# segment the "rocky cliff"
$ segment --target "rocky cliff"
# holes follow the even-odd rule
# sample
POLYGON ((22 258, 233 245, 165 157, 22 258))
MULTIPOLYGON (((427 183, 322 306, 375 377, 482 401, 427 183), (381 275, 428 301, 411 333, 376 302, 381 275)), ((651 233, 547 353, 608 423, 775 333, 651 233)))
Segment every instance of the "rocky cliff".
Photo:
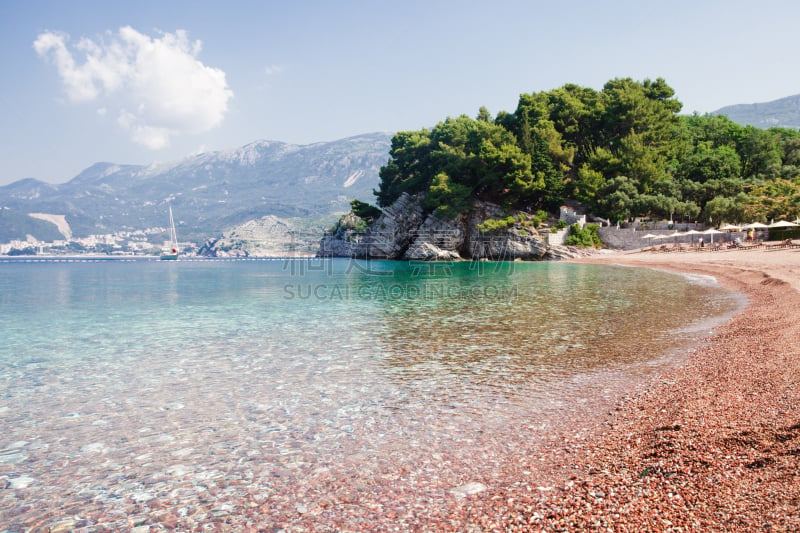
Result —
POLYGON ((198 255, 210 257, 275 257, 314 256, 319 244, 319 240, 325 231, 325 227, 330 227, 336 220, 336 216, 328 216, 315 219, 299 218, 281 218, 269 215, 256 220, 251 220, 226 230, 220 238, 207 240, 200 248, 198 255))
POLYGON ((404 194, 361 233, 351 231, 359 222, 352 213, 322 239, 317 255, 323 257, 349 257, 369 259, 412 260, 430 261, 466 259, 479 260, 554 260, 585 255, 585 251, 569 246, 549 246, 545 236, 539 233, 524 212, 508 213, 495 204, 475 200, 468 212, 452 220, 439 218, 434 214, 426 214, 422 204, 422 197, 404 194), (487 221, 496 222, 490 230, 486 225, 487 221))

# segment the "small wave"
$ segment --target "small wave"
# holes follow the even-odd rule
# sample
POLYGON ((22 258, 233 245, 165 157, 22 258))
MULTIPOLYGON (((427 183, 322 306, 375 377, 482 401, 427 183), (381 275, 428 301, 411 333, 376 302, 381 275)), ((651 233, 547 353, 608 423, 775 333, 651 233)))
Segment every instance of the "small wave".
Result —
MULTIPOLYGON (((708 287, 716 287, 720 285, 716 277, 709 275, 690 273, 682 273, 655 267, 649 267, 653 270, 670 274, 678 275, 687 280, 690 284, 708 287)), ((634 265, 621 263, 612 263, 612 266, 630 268, 641 268, 637 265, 634 265)))
POLYGON ((691 273, 680 273, 689 283, 696 285, 705 286, 719 286, 719 283, 716 277, 710 275, 706 275, 691 273))

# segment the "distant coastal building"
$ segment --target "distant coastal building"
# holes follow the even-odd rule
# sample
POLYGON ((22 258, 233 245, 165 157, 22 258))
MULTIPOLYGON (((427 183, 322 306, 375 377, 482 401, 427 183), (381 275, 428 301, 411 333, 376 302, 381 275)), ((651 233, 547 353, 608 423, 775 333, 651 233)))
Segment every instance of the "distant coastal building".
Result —
POLYGON ((552 246, 557 245, 564 245, 566 238, 569 234, 571 225, 578 224, 582 228, 587 224, 586 215, 579 212, 580 208, 566 205, 560 207, 559 221, 563 221, 567 226, 557 230, 554 227, 553 231, 544 233, 545 238, 547 243, 552 246))
POLYGON ((586 225, 586 215, 578 213, 577 209, 569 206, 561 206, 559 219, 565 222, 569 226, 576 223, 583 227, 586 225))

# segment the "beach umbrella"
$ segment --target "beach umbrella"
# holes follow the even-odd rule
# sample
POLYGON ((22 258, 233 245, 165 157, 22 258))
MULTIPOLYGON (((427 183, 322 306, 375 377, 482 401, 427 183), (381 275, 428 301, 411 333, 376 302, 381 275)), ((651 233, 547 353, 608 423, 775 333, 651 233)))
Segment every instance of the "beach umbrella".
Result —
POLYGON ((684 233, 684 235, 690 235, 692 244, 694 243, 694 235, 698 235, 703 233, 694 229, 693 229, 684 233))
POLYGON ((718 230, 714 228, 710 228, 706 230, 701 233, 711 235, 710 242, 712 245, 713 243, 713 235, 716 234, 722 234, 723 232, 718 230))
MULTIPOLYGON (((755 231, 761 229, 765 229, 769 227, 765 224, 758 222, 753 222, 742 227, 742 229, 747 230, 753 230, 755 236, 755 231)), ((748 234, 748 238, 749 240, 749 236, 748 234)))
POLYGON ((798 224, 791 222, 783 220, 783 221, 774 222, 767 227, 773 229, 780 229, 782 236, 786 229, 787 228, 794 227, 798 227, 798 224))
POLYGON ((730 224, 726 224, 719 228, 722 231, 730 233, 735 231, 736 232, 741 231, 740 227, 735 225, 730 224))
POLYGON ((667 234, 661 234, 653 237, 653 239, 661 241, 665 240, 671 237, 673 235, 667 234))
POLYGON ((742 229, 765 229, 769 227, 768 225, 758 222, 753 222, 742 227, 742 229))
MULTIPOLYGON (((651 239, 658 238, 659 236, 649 233, 641 237, 643 239, 651 239)), ((650 240, 649 242, 651 242, 650 240)))
POLYGON ((783 221, 776 222, 769 225, 768 228, 772 229, 773 228, 780 228, 795 227, 799 225, 796 223, 783 220, 783 221))
POLYGON ((680 231, 676 231, 666 237, 670 238, 674 238, 674 243, 678 244, 677 243, 677 237, 680 237, 686 235, 686 233, 678 232, 680 231))

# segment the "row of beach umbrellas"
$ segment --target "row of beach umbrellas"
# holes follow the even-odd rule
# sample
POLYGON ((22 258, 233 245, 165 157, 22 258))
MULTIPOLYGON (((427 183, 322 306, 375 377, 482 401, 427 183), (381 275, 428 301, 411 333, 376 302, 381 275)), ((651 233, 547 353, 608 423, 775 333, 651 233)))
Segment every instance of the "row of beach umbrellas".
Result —
POLYGON ((710 242, 713 243, 713 235, 734 231, 747 231, 751 229, 783 229, 800 226, 800 217, 795 222, 785 221, 774 222, 769 225, 757 222, 752 223, 742 226, 727 224, 722 226, 718 229, 710 228, 704 231, 691 230, 683 232, 676 231, 670 234, 654 235, 656 234, 646 234, 641 238, 654 239, 666 239, 687 236, 692 236, 692 244, 694 241, 694 235, 710 235, 710 242))

